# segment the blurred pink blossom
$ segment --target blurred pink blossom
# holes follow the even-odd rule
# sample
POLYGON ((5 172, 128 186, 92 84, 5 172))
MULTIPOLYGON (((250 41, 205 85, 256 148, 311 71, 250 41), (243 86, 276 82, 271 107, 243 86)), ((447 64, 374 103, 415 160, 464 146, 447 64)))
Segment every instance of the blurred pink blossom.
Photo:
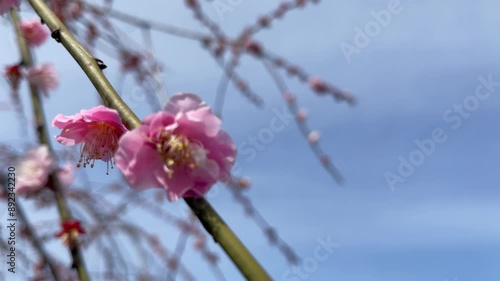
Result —
POLYGON ((249 178, 246 177, 242 177, 244 178, 240 178, 237 182, 237 186, 241 189, 244 189, 249 187, 251 183, 249 178))
POLYGON ((59 86, 58 78, 57 74, 53 65, 51 64, 44 64, 33 67, 26 69, 26 74, 28 81, 34 85, 47 97, 50 90, 54 90, 59 86))
POLYGON ((68 220, 61 223, 61 228, 62 228, 59 232, 55 234, 55 237, 60 237, 62 241, 63 244, 67 244, 76 243, 76 238, 77 240, 80 235, 80 234, 84 234, 86 233, 84 229, 81 225, 80 221, 79 221, 75 219, 70 219, 72 220, 68 220))
POLYGON ((229 181, 230 171, 235 161, 236 147, 228 134, 220 129, 221 120, 211 112, 213 111, 196 95, 189 93, 177 93, 167 103, 163 111, 147 116, 140 127, 124 134, 119 143, 119 147, 115 157, 117 166, 124 174, 131 187, 138 189, 144 189, 154 187, 163 187, 167 192, 167 198, 171 201, 175 201, 182 197, 201 197, 218 181, 229 181))
POLYGON ((19 64, 16 64, 12 65, 7 65, 4 70, 4 75, 9 83, 11 85, 12 89, 17 90, 19 86, 20 81, 22 78, 21 69, 21 65, 19 64))
POLYGON ((328 86, 324 81, 317 77, 311 77, 309 80, 309 84, 312 90, 319 94, 322 94, 328 91, 328 86))
POLYGON ((21 23, 21 28, 28 45, 31 46, 39 46, 45 42, 48 37, 48 29, 42 25, 41 21, 37 17, 37 19, 28 20, 21 23))
POLYGON ((287 103, 290 104, 295 104, 296 102, 296 98, 293 94, 289 93, 283 93, 282 96, 287 103))
POLYGON ((70 186, 74 179, 74 176, 75 170, 74 166, 68 163, 58 169, 58 175, 60 182, 64 188, 70 186))
POLYGON ((127 131, 126 127, 122 124, 120 116, 116 110, 100 105, 88 110, 81 110, 80 113, 70 116, 66 116, 59 114, 52 120, 52 125, 62 130, 60 135, 56 136, 56 140, 61 144, 71 146, 77 144, 81 144, 81 154, 77 167, 89 165, 93 167, 96 160, 102 160, 108 162, 112 159, 118 146, 118 141, 123 133, 127 131))
POLYGON ((296 114, 296 117, 299 122, 304 122, 306 120, 307 116, 307 111, 306 113, 305 109, 299 109, 296 114))
POLYGON ((1 0, 0 3, 0 16, 4 14, 5 13, 9 12, 10 9, 15 7, 19 7, 20 3, 20 0, 1 0))
POLYGON ((48 181, 48 177, 54 166, 54 160, 50 153, 49 149, 46 145, 42 145, 37 148, 29 151, 25 157, 25 158, 20 161, 15 192, 19 195, 28 195, 37 191, 44 187, 48 181))
POLYGON ((311 131, 308 135, 307 138, 309 142, 309 143, 314 144, 318 142, 320 137, 319 132, 315 131, 311 131))

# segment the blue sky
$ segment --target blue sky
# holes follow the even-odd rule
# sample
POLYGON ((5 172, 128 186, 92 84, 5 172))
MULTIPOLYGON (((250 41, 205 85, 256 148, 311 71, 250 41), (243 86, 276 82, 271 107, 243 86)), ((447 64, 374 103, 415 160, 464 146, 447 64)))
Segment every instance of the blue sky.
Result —
MULTIPOLYGON (((372 11, 386 10, 391 1, 326 1, 289 14, 286 20, 275 22, 272 30, 264 31, 257 36, 269 49, 342 88, 348 89, 358 98, 359 104, 354 108, 336 103, 329 97, 315 96, 306 86, 290 80, 289 86, 309 113, 309 125, 321 132, 321 143, 348 181, 340 188, 322 168, 293 123, 274 135, 274 139, 250 162, 240 155, 239 162, 243 173, 252 179, 253 185, 248 194, 264 217, 278 230, 280 235, 304 258, 313 256, 320 240, 329 238, 340 246, 306 275, 294 274, 277 250, 269 245, 253 222, 245 218, 241 207, 232 202, 228 193, 223 191, 208 196, 214 206, 276 280, 422 281, 497 280, 500 272, 497 262, 500 257, 499 191, 497 187, 500 150, 500 136, 494 125, 499 116, 500 86, 471 110, 456 130, 443 116, 449 109, 455 117, 454 105, 472 101, 481 76, 499 82, 500 42, 497 31, 500 21, 496 13, 500 5, 494 0, 464 1, 400 1, 397 14, 371 38, 369 44, 347 60, 340 47, 343 43, 355 45, 356 26, 362 30, 374 20, 372 11), (398 176, 399 156, 407 160, 418 148, 415 142, 430 138, 437 127, 447 135, 412 173, 391 190, 384 176, 388 171, 398 176)), ((154 43, 157 56, 167 65, 166 84, 168 93, 191 91, 199 94, 212 105, 220 71, 207 53, 195 42, 155 33, 154 43)), ((243 59, 241 72, 265 101, 264 109, 253 108, 231 85, 228 91, 223 125, 238 145, 268 126, 275 109, 282 110, 283 104, 275 87, 262 66, 250 59, 243 59)), ((60 87, 46 103, 46 112, 71 114, 85 106, 95 105, 94 90, 78 67, 59 45, 51 41, 37 52, 38 61, 55 61, 62 80, 60 87)), ((230 34, 234 34, 257 15, 277 5, 278 1, 240 1, 221 21, 211 4, 204 5, 207 11, 230 34)), ((119 6, 120 10, 183 26, 200 28, 180 3, 164 4, 145 6, 131 3, 119 6)), ((215 280, 206 267, 191 266, 200 261, 192 250, 187 250, 184 261, 201 280, 215 280)), ((221 251, 221 266, 228 280, 243 280, 221 251)), ((1 44, 1 65, 11 62, 16 53, 9 44, 1 44)), ((112 82, 118 79, 117 65, 108 59, 106 73, 112 82)), ((136 109, 140 116, 148 114, 146 106, 138 105, 136 109)), ((175 242, 177 236, 165 231, 165 240, 175 242)), ((6 130, 17 132, 14 122, 3 125, 6 130)), ((11 34, 6 24, 1 24, 0 34, 11 34)), ((130 36, 140 36, 138 30, 124 28, 130 36)), ((97 181, 106 180, 92 170, 89 174, 97 181)), ((183 202, 172 205, 173 212, 180 212, 183 202)), ((12 113, 0 112, 0 116, 12 118, 12 113)), ((134 90, 124 86, 124 96, 134 90)), ((305 264, 300 266, 303 272, 310 264, 305 264)))

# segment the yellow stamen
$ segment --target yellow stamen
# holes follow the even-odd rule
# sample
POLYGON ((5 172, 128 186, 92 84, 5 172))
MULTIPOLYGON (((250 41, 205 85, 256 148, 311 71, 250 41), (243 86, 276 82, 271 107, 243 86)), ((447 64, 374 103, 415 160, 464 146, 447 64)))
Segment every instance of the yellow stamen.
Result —
POLYGON ((174 172, 173 169, 183 166, 193 169, 201 165, 199 157, 193 157, 201 147, 200 145, 189 140, 185 137, 181 135, 175 135, 167 131, 163 131, 160 135, 160 139, 157 145, 157 149, 164 161, 166 167, 166 171, 169 177, 172 178, 174 172))

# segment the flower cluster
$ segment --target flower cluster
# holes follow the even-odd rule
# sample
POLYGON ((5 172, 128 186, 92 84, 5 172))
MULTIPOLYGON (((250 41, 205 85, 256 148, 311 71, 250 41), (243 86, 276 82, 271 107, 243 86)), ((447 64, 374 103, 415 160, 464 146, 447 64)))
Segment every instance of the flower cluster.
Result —
POLYGON ((53 65, 48 63, 27 68, 26 71, 22 71, 22 65, 20 64, 7 65, 4 69, 3 75, 5 76, 11 87, 15 92, 18 88, 22 78, 24 77, 34 86, 41 91, 44 96, 48 98, 48 92, 57 88, 59 84, 59 80, 57 74, 53 65))
POLYGON ((24 77, 34 86, 41 91, 44 96, 48 98, 48 92, 57 88, 59 84, 59 80, 57 74, 53 65, 48 63, 47 63, 27 68, 26 71, 22 71, 22 65, 20 64, 7 65, 4 69, 3 75, 5 76, 10 85, 13 90, 17 90, 22 78, 24 77))
MULTIPOLYGON (((24 65, 17 63, 18 64, 9 65, 4 68, 4 75, 14 91, 17 91, 20 81, 24 77, 34 86, 42 92, 47 98, 49 91, 54 90, 58 87, 59 83, 57 74, 53 65, 48 63, 29 67, 23 70, 24 65)), ((28 46, 33 47, 41 46, 48 39, 48 29, 42 25, 39 19, 33 19, 31 20, 23 21, 21 24, 21 29, 28 46)), ((20 2, 18 1, 13 1, 0 0, 0 15, 1 15, 4 7, 6 7, 14 2, 20 2)))
POLYGON ((78 165, 93 167, 96 160, 102 160, 113 165, 113 157, 117 166, 122 172, 133 189, 164 188, 170 201, 175 201, 182 197, 201 197, 218 181, 229 181, 230 171, 235 161, 236 147, 228 134, 220 129, 221 121, 199 97, 190 93, 178 93, 171 98, 162 111, 151 115, 144 119, 141 126, 131 131, 127 131, 116 111, 100 105, 90 110, 83 110, 78 114, 70 116, 57 115, 51 124, 62 130, 61 134, 55 137, 57 141, 65 145, 81 144, 81 155, 78 165))

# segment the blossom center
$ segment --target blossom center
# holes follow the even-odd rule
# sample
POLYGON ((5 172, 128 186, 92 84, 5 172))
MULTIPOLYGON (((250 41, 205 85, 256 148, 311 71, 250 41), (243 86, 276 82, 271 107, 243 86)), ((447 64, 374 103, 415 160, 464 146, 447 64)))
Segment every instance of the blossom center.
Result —
POLYGON ((204 166, 206 159, 207 151, 199 143, 190 140, 184 136, 172 134, 171 132, 163 131, 160 134, 159 141, 156 146, 158 151, 164 161, 165 169, 170 179, 174 172, 174 170, 182 167, 186 167, 193 169, 200 166, 204 166))
MULTIPOLYGON (((84 168, 88 165, 93 169, 95 161, 101 159, 106 162, 111 161, 118 146, 119 134, 118 130, 114 127, 106 122, 96 122, 90 125, 91 127, 89 133, 85 136, 85 140, 82 144, 80 158, 77 167, 81 167, 82 163, 84 168)), ((111 162, 111 168, 113 168, 112 160, 111 162)), ((109 163, 108 165, 108 171, 109 169, 109 163)))

